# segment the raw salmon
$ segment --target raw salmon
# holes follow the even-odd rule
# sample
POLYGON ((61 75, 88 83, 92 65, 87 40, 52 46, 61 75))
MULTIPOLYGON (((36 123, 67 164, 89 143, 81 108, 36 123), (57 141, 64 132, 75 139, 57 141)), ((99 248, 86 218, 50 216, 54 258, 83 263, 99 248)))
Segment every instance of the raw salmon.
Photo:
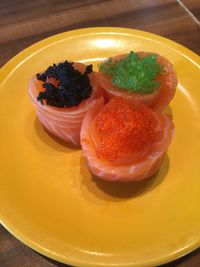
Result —
MULTIPOLYGON (((109 100, 114 96, 118 96, 122 97, 131 103, 138 101, 143 103, 154 109, 156 111, 162 112, 172 99, 174 97, 177 85, 177 77, 176 72, 172 64, 164 57, 154 53, 148 52, 135 52, 141 58, 143 58, 153 54, 157 56, 157 62, 163 66, 163 70, 161 74, 155 79, 160 82, 160 87, 152 93, 146 94, 140 94, 132 92, 128 92, 122 89, 119 89, 112 84, 112 78, 104 75, 103 73, 99 72, 99 78, 101 87, 105 90, 106 99, 109 100)), ((128 54, 123 54, 112 58, 112 62, 125 58, 128 54)))
MULTIPOLYGON (((120 101, 115 100, 120 97, 114 97, 102 108, 102 100, 97 100, 96 104, 92 107, 85 117, 81 129, 81 142, 83 153, 89 168, 93 174, 105 180, 116 181, 139 181, 152 176, 159 168, 163 158, 164 154, 173 138, 174 129, 174 125, 169 116, 162 113, 158 113, 143 105, 136 107, 140 114, 147 111, 150 117, 150 125, 140 124, 145 128, 134 135, 135 139, 139 138, 136 134, 143 135, 140 139, 144 144, 143 146, 137 146, 137 142, 135 142, 135 151, 127 150, 127 146, 124 154, 111 154, 114 150, 112 146, 117 144, 112 140, 115 136, 116 129, 114 124, 121 123, 120 120, 125 120, 122 123, 123 127, 119 129, 119 132, 125 133, 124 127, 131 125, 132 121, 129 121, 129 115, 123 116, 124 110, 122 104, 120 107, 121 111, 121 115, 117 116, 120 113, 116 113, 116 120, 112 125, 113 119, 104 122, 102 135, 100 137, 96 126, 98 116, 104 109, 105 113, 104 118, 106 118, 106 112, 109 113, 109 109, 105 110, 113 99, 119 107, 120 101), (103 153, 106 152, 106 158, 98 151, 101 144, 101 137, 107 134, 106 138, 110 143, 110 148, 111 152, 105 147, 103 153), (150 141, 149 143, 145 134, 147 127, 151 127, 150 135, 149 137, 150 141), (109 131, 113 134, 111 140, 109 138, 109 131), (115 159, 115 155, 120 156, 119 158, 115 159)), ((121 134, 118 134, 118 142, 120 143, 121 134)), ((131 142, 126 142, 125 145, 130 143, 131 142)), ((130 138, 128 134, 126 138, 130 138)), ((137 120, 136 122, 136 129, 137 127, 137 120)), ((100 128, 101 126, 101 120, 100 122, 100 128)))
MULTIPOLYGON (((33 103, 38 117, 41 122, 45 127, 45 128, 56 136, 62 139, 68 143, 75 145, 80 145, 80 131, 82 122, 85 115, 87 111, 91 109, 96 103, 97 99, 101 96, 101 92, 99 89, 97 75, 94 71, 88 75, 90 80, 90 83, 92 87, 92 92, 89 98, 84 100, 77 106, 66 108, 60 108, 43 104, 37 100, 38 92, 44 90, 42 86, 42 82, 36 79, 36 77, 32 78, 29 84, 29 88, 28 89, 30 97, 33 103)), ((76 69, 83 73, 86 67, 84 64, 78 63, 74 63, 73 65, 75 69, 76 69)), ((51 77, 48 82, 57 83, 51 77)))

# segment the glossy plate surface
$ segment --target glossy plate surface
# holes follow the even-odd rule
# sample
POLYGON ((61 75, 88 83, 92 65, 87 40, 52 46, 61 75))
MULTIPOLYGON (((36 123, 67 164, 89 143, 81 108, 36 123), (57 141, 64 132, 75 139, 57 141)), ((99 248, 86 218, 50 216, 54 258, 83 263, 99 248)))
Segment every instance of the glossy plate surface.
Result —
POLYGON ((0 138, 1 155, 0 168, 0 220, 5 227, 24 243, 41 253, 62 262, 77 266, 107 266, 153 266, 173 260, 200 246, 200 86, 199 57, 189 50, 171 41, 156 35, 140 31, 120 28, 89 28, 59 34, 44 40, 28 48, 16 56, 1 69, 0 74, 1 85, 0 92, 1 103, 0 108, 1 125, 0 138), (65 59, 93 63, 96 69, 98 62, 107 57, 128 52, 132 50, 139 50, 156 52, 168 58, 174 65, 178 74, 179 84, 176 95, 170 106, 175 124, 175 137, 166 157, 157 175, 148 181, 137 184, 117 184, 107 183, 92 177, 86 166, 79 149, 74 150, 67 147, 61 142, 47 133, 37 119, 27 93, 27 86, 30 78, 36 73, 43 70, 51 64, 65 59))

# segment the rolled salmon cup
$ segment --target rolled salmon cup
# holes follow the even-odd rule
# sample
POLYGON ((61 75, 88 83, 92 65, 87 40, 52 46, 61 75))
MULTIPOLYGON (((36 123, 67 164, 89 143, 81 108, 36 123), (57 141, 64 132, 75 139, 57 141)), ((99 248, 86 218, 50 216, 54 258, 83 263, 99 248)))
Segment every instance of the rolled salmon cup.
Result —
POLYGON ((97 75, 92 69, 92 65, 87 66, 81 63, 64 61, 66 62, 52 65, 44 72, 38 74, 29 81, 28 91, 30 98, 35 108, 36 113, 40 121, 47 130, 68 143, 76 146, 80 146, 80 132, 83 119, 88 110, 89 110, 95 105, 97 100, 101 95, 98 82, 97 75))
POLYGON ((172 64, 163 56, 150 52, 144 52, 131 52, 128 54, 122 54, 108 59, 101 63, 99 67, 99 78, 101 87, 104 89, 107 101, 113 97, 116 96, 122 97, 130 103, 140 102, 150 107, 156 111, 162 112, 171 101, 175 94, 178 81, 177 78, 176 72, 172 64))
POLYGON ((92 174, 104 180, 128 182, 129 181, 140 181, 148 178, 152 176, 158 171, 165 153, 173 138, 174 130, 174 125, 170 117, 165 114, 156 112, 144 104, 138 103, 133 105, 120 97, 114 97, 103 107, 100 99, 85 116, 81 129, 81 144, 84 157, 92 174))

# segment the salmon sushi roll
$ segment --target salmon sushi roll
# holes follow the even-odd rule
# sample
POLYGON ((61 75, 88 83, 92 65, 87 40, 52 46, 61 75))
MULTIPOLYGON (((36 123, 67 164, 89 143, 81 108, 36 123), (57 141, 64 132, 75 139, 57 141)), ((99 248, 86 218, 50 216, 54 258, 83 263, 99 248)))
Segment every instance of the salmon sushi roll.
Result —
POLYGON ((134 105, 119 97, 113 97, 103 108, 100 101, 87 113, 83 121, 81 132, 81 143, 84 157, 91 172, 95 175, 105 180, 126 182, 129 181, 139 181, 151 177, 160 167, 165 152, 173 139, 174 129, 174 125, 170 117, 165 114, 156 112, 147 106, 141 103, 134 105))
POLYGON ((29 95, 35 108, 38 117, 40 121, 48 131, 70 144, 77 146, 80 146, 80 131, 83 119, 87 111, 91 109, 95 104, 101 93, 99 89, 97 75, 96 73, 92 71, 92 65, 87 66, 81 63, 76 63, 66 61, 49 67, 46 71, 39 73, 31 79, 28 89, 29 95))
POLYGON ((125 54, 110 58, 100 64, 99 69, 100 86, 105 90, 106 100, 110 99, 114 96, 118 96, 122 97, 131 103, 138 101, 143 103, 157 111, 162 112, 172 99, 174 97, 177 85, 177 77, 176 72, 172 64, 164 57, 154 53, 148 52, 130 52, 129 54, 125 54))

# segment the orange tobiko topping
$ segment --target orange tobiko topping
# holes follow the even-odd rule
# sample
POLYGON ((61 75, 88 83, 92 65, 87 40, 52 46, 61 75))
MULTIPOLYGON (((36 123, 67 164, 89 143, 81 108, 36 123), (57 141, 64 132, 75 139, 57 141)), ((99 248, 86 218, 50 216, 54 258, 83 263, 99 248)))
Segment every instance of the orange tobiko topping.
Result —
POLYGON ((154 118, 153 113, 151 109, 145 106, 135 110, 121 97, 114 97, 107 103, 97 116, 95 120, 95 126, 98 137, 99 142, 97 143, 96 152, 98 157, 102 157, 110 161, 113 161, 129 155, 133 153, 137 153, 143 150, 149 144, 153 141, 154 133, 154 118))

